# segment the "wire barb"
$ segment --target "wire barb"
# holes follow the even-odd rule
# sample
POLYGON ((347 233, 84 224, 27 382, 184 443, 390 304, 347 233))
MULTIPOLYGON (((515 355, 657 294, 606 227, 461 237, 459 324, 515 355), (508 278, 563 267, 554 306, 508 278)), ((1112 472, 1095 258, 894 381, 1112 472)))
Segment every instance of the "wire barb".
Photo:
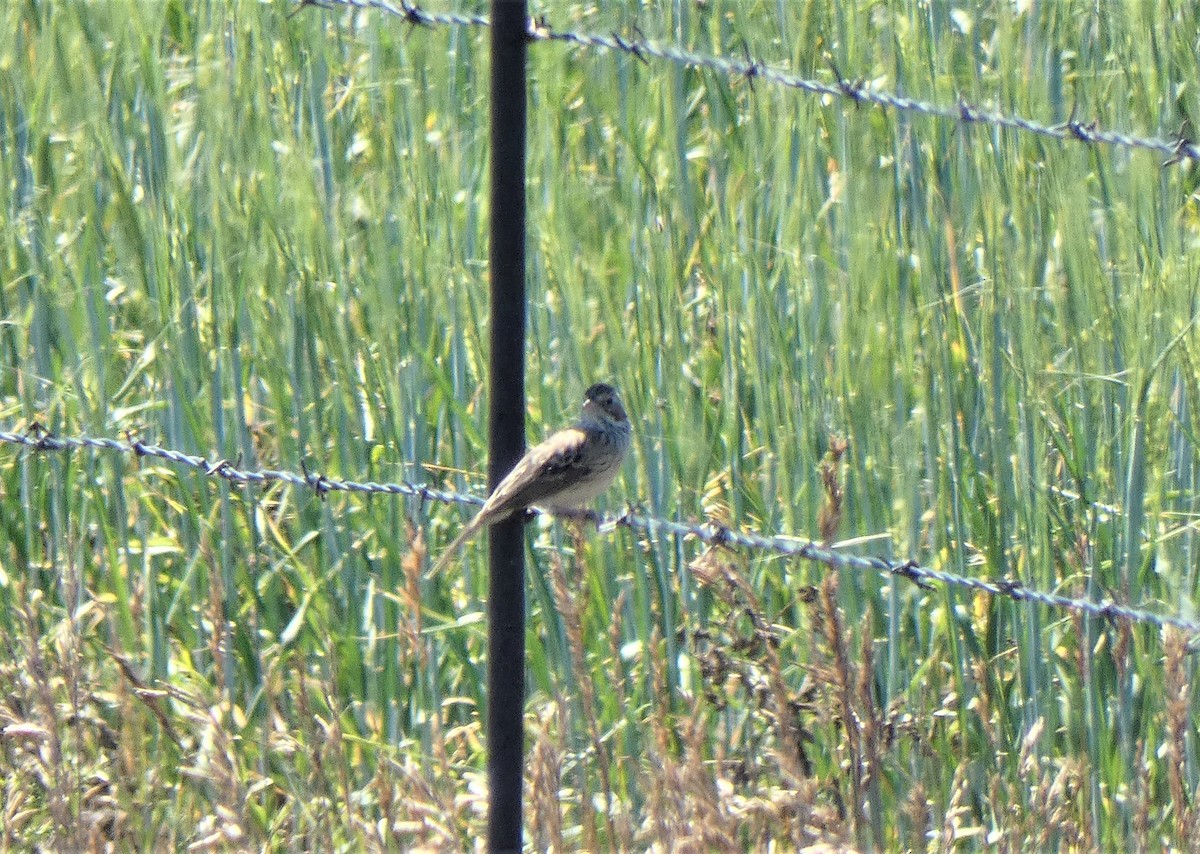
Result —
POLYGON ((887 566, 887 571, 893 575, 907 579, 923 590, 931 590, 935 589, 933 584, 920 574, 920 568, 915 560, 910 560, 897 564, 891 564, 887 566))
POLYGON ((407 23, 414 29, 420 27, 432 28, 433 22, 426 20, 424 14, 415 4, 411 4, 408 0, 399 0, 400 10, 401 14, 407 23))

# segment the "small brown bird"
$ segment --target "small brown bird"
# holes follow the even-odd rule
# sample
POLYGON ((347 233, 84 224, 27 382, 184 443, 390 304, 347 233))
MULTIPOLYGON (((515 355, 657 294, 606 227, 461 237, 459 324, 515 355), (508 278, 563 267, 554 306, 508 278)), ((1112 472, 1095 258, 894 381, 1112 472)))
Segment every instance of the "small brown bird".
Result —
POLYGON ((611 485, 631 445, 631 426, 617 391, 610 385, 598 382, 586 390, 578 424, 559 431, 528 451, 507 476, 500 482, 477 514, 432 567, 431 573, 436 574, 446 567, 457 550, 483 527, 501 521, 513 513, 535 505, 551 510, 577 510, 598 496, 611 485))

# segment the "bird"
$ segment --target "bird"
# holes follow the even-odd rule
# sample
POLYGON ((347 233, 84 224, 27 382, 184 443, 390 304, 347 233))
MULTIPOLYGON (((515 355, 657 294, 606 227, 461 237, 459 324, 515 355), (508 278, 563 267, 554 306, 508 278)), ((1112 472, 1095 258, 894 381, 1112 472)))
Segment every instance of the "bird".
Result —
POLYGON ((437 575, 447 566, 458 549, 483 527, 502 521, 517 512, 535 505, 551 510, 577 510, 603 493, 613 482, 631 446, 632 428, 617 389, 606 383, 595 383, 586 390, 579 418, 575 425, 558 431, 528 451, 491 493, 480 510, 431 568, 431 575, 437 575))

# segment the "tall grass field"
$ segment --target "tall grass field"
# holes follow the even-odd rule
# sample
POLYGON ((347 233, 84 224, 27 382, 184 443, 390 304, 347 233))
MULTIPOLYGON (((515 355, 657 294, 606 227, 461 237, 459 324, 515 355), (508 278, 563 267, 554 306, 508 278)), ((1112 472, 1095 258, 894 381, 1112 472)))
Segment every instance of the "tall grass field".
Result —
MULTIPOLYGON (((1200 170, 1188 159, 891 110, 628 53, 540 40, 529 45, 527 434, 532 442, 575 418, 586 386, 604 380, 620 388, 636 432, 630 460, 597 508, 817 540, 843 551, 1194 620, 1200 584, 1200 170)), ((0 431, 133 439, 236 465, 485 494, 488 395, 488 219, 488 105, 488 30, 477 25, 416 26, 380 11, 241 0, 9 0, 0 14, 0 431)), ((1197 660, 1184 632, 737 548, 540 517, 529 524, 525 832, 529 850, 1159 851, 1200 845, 1197 660)), ((470 508, 423 499, 238 484, 157 458, 97 450, 45 454, 0 443, 0 850, 383 851, 482 849, 486 825, 486 549, 480 537, 440 576, 427 569, 469 518, 470 508)), ((692 0, 576 3, 534 2, 543 26, 671 45, 941 104, 985 107, 1039 121, 1185 140, 1200 134, 1199 9, 1193 2, 692 0)), ((430 0, 427 12, 487 13, 476 0, 430 0)))

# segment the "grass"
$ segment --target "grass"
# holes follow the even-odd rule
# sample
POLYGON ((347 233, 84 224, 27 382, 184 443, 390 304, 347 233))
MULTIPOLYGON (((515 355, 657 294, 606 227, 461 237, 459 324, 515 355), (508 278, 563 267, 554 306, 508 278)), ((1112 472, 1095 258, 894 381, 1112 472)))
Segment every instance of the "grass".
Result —
MULTIPOLYGON (((630 57, 537 43, 531 47, 528 419, 532 439, 571 417, 591 380, 615 380, 635 418, 636 449, 607 504, 798 535, 869 539, 854 550, 1188 615, 1197 600, 1197 171, 1143 152, 1054 141, 870 109, 630 57)), ((0 18, 0 425, 142 439, 243 464, 482 490, 486 403, 487 34, 466 28, 412 29, 382 16, 267 3, 7 3, 0 18)), ((1186 849, 1199 836, 1194 662, 1180 636, 992 599, 622 532, 598 537, 555 525, 530 529, 527 839, 533 848, 698 850, 827 844, 862 849, 1186 849)), ((463 511, 413 501, 234 487, 167 464, 100 454, 32 455, 0 448, 0 844, 8 848, 449 849, 480 845, 487 797, 482 725, 485 565, 476 545, 449 578, 423 572, 464 521, 463 511)), ((831 78, 829 59, 847 76, 945 104, 960 98, 1056 123, 1070 117, 1161 137, 1192 126, 1195 10, 1189 3, 1096 4, 745 3, 540 5, 554 27, 636 34, 831 78)))

